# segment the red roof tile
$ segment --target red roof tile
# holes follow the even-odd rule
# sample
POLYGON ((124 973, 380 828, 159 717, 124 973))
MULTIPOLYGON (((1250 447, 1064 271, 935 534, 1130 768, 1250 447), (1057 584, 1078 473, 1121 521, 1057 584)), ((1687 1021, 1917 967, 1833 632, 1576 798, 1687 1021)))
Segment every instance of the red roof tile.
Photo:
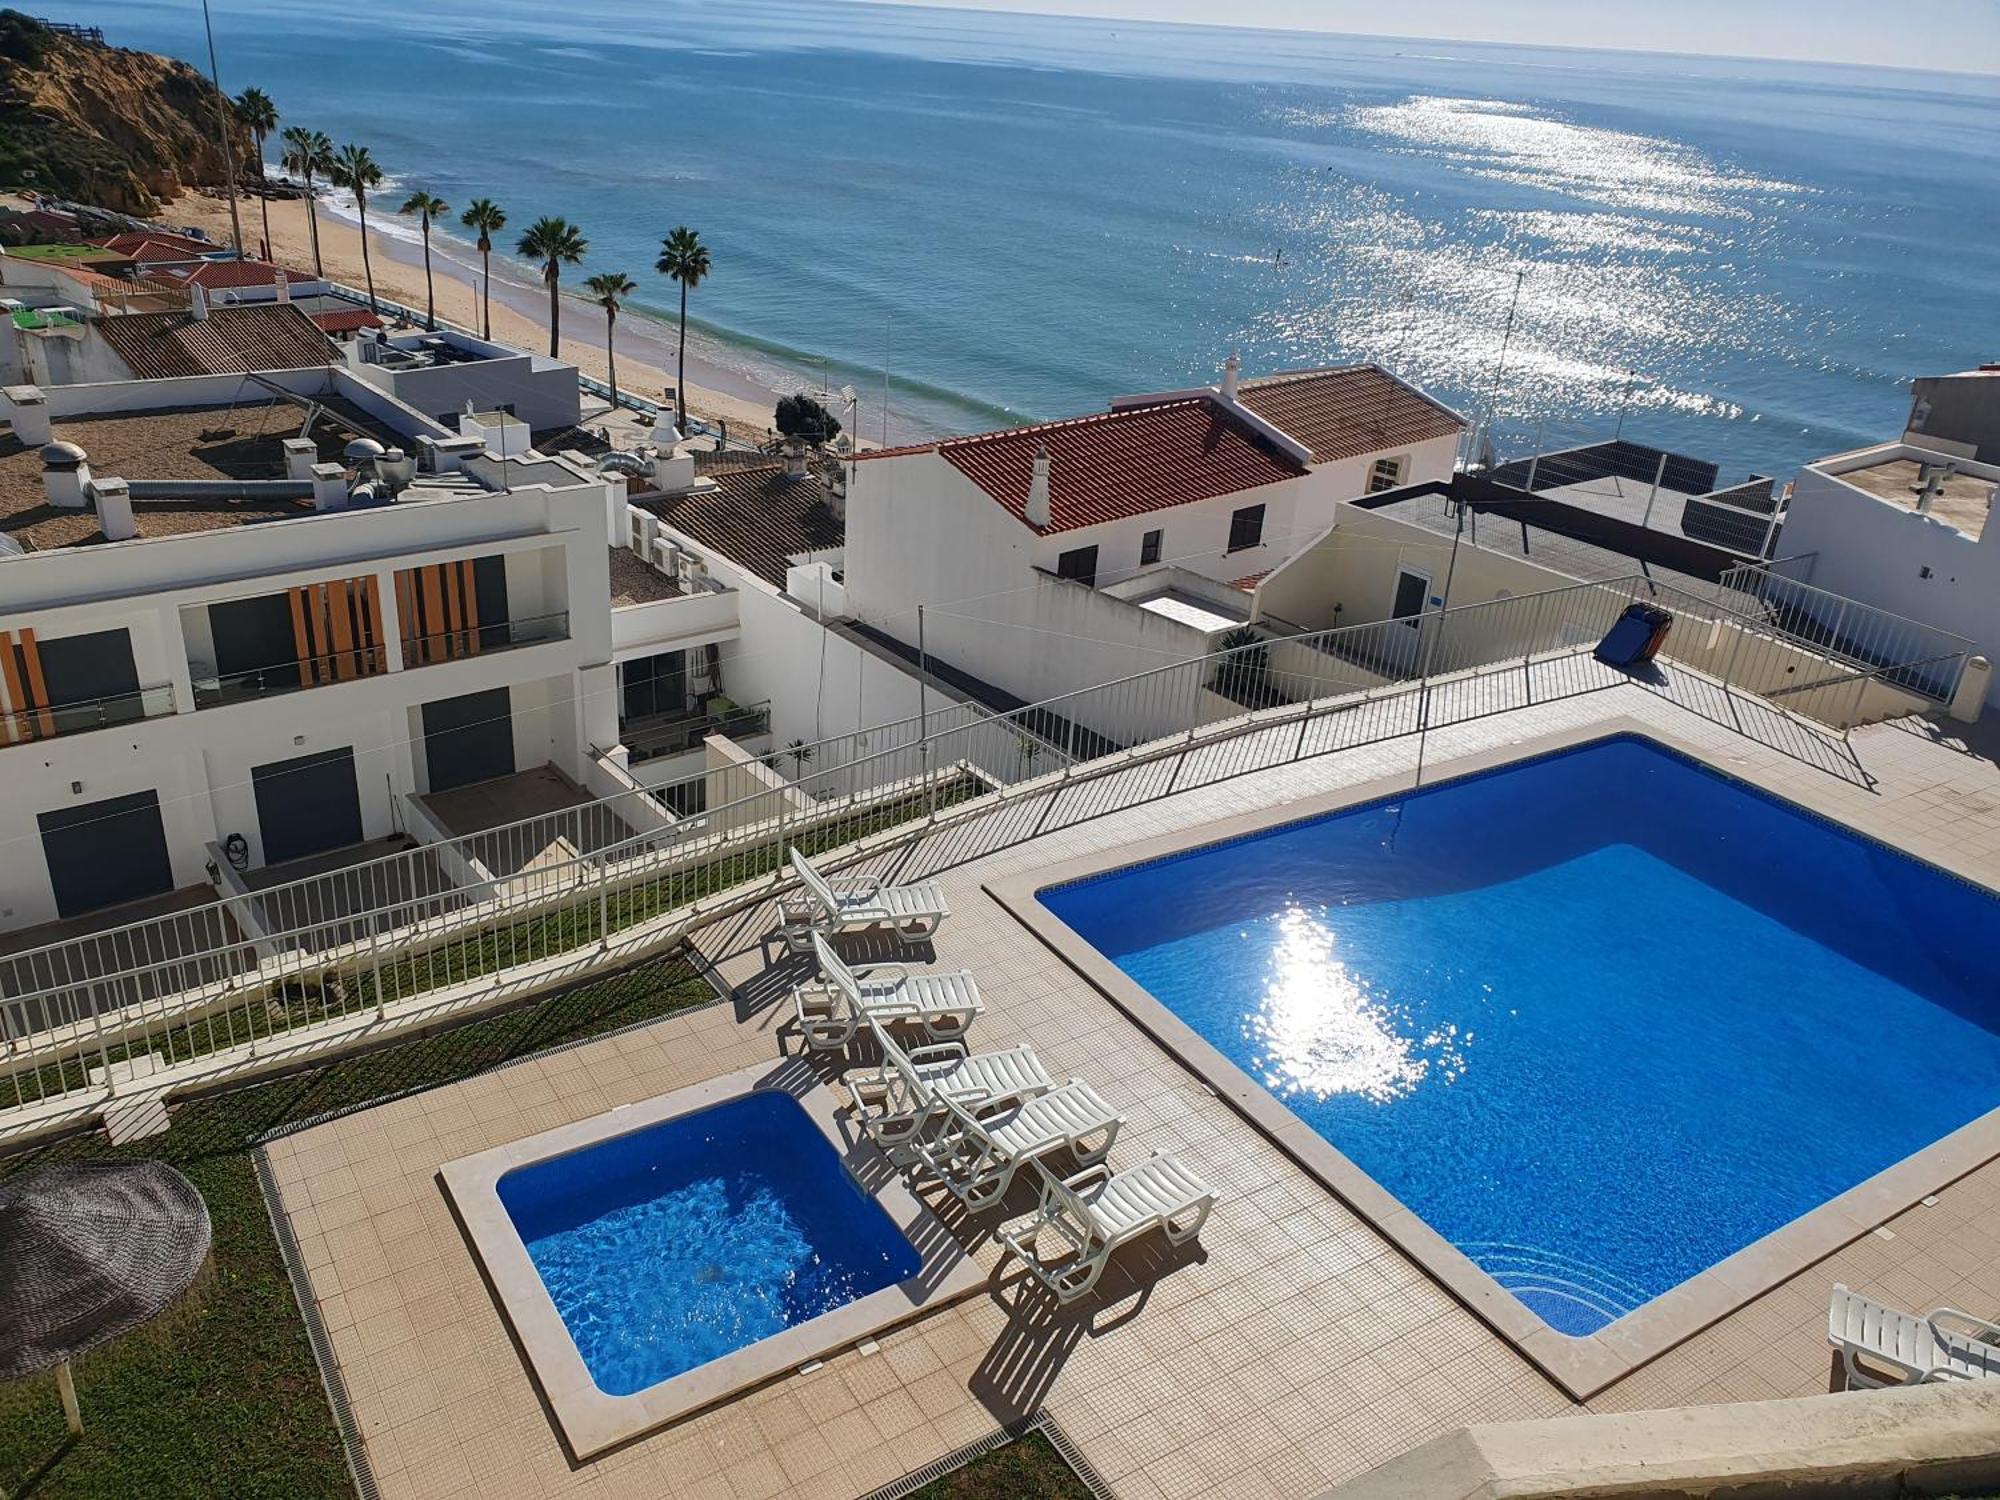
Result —
POLYGON ((641 498, 637 501, 679 532, 743 566, 782 590, 792 557, 805 553, 836 548, 844 544, 844 524, 832 511, 829 494, 816 475, 786 476, 782 462, 767 460, 761 464, 719 466, 705 475, 715 483, 679 496, 641 498))
POLYGON ((933 450, 1023 521, 1035 455, 1045 446, 1050 457, 1050 524, 1044 534, 1091 526, 1270 485, 1298 476, 1304 469, 1205 398, 1193 398, 905 448, 861 453, 861 460, 933 450))
POLYGON ((130 314, 98 319, 92 326, 138 379, 304 368, 339 362, 341 355, 300 309, 290 304, 266 304, 214 308, 204 320, 182 312, 130 314))
POLYGON ((354 308, 308 314, 314 324, 326 333, 334 334, 384 326, 383 320, 376 313, 364 308, 354 308))
MULTIPOLYGON (((200 285, 209 290, 225 288, 274 285, 282 269, 272 263, 256 260, 227 260, 169 264, 152 263, 149 267, 149 275, 170 279, 177 285, 200 285)), ((306 273, 285 270, 286 278, 293 282, 308 282, 315 279, 306 273)))
POLYGON ((161 231, 131 231, 101 239, 93 242, 108 250, 141 259, 177 258, 182 259, 215 253, 226 248, 213 242, 161 231), (143 256, 137 254, 142 250, 150 252, 143 256))
POLYGON ((1326 463, 1457 434, 1467 425, 1460 417, 1378 366, 1370 364, 1339 368, 1285 373, 1242 382, 1237 395, 1240 403, 1313 451, 1315 463, 1326 463))

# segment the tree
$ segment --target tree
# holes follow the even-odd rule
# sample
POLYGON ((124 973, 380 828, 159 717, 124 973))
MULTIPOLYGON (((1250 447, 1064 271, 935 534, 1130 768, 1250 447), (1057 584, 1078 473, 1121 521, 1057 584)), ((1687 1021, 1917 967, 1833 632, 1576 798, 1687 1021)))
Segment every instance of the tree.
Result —
POLYGON ((500 231, 507 223, 505 211, 490 199, 482 197, 474 200, 460 217, 463 226, 477 231, 477 247, 481 254, 483 271, 482 302, 482 337, 491 339, 490 302, 490 258, 492 247, 492 235, 500 231))
POLYGON ((411 193, 398 210, 405 215, 415 213, 420 216, 424 253, 424 266, 426 278, 427 326, 434 331, 437 326, 430 249, 430 232, 433 219, 442 217, 449 212, 449 205, 439 197, 420 189, 411 193))
POLYGON ((517 248, 519 254, 541 264, 543 278, 549 290, 550 306, 550 355, 555 358, 559 354, 560 322, 559 281, 561 265, 578 263, 588 249, 588 242, 579 229, 563 218, 546 216, 537 220, 520 238, 517 248))
POLYGON ((268 135, 277 128, 279 116, 274 103, 263 90, 253 87, 244 90, 235 101, 235 109, 239 119, 252 133, 256 146, 264 236, 264 249, 266 257, 270 256, 271 242, 268 205, 269 199, 267 174, 265 168, 265 145, 268 135))
POLYGON ((311 238, 316 275, 323 278, 324 271, 316 213, 315 175, 329 175, 333 166, 334 153, 331 140, 324 132, 293 125, 285 129, 282 138, 285 148, 282 163, 286 170, 300 175, 306 191, 311 238))
POLYGON ((809 394, 801 392, 779 399, 774 416, 776 429, 782 437, 801 438, 819 446, 829 443, 841 432, 841 424, 821 402, 809 394))
POLYGON ((366 219, 367 191, 380 184, 382 172, 368 148, 350 142, 340 148, 333 158, 331 175, 336 184, 350 189, 354 195, 360 220, 364 269, 371 309, 380 313, 372 277, 372 262, 370 257, 366 219))
POLYGON ((607 323, 607 354, 608 380, 613 408, 618 406, 618 389, 615 360, 615 322, 622 303, 638 290, 637 284, 621 271, 595 275, 587 279, 586 286, 594 298, 605 310, 607 323))
POLYGON ((694 230, 682 226, 674 229, 662 242, 662 251, 655 267, 656 271, 678 283, 680 288, 680 319, 676 393, 677 428, 684 432, 686 427, 685 374, 685 355, 688 293, 699 285, 711 271, 710 253, 694 230))

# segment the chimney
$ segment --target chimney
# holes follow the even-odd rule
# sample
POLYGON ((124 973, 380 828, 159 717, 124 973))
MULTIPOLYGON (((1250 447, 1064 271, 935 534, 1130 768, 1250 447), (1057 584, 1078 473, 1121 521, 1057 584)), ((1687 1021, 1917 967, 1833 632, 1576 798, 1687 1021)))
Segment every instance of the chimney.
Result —
POLYGON ((783 471, 787 479, 803 479, 807 472, 807 462, 804 444, 794 439, 785 443, 783 451, 783 471))
POLYGON ((1237 401, 1241 362, 1237 352, 1233 349, 1224 364, 1221 394, 1224 400, 1232 403, 1237 401))
POLYGON ((319 463, 317 446, 311 439, 300 437, 284 439, 281 444, 284 456, 286 478, 293 480, 306 480, 312 478, 312 470, 319 463))
POLYGON ((91 479, 85 450, 72 443, 58 441, 47 444, 40 450, 45 491, 50 506, 66 509, 82 509, 88 504, 91 479))
POLYGON ((205 289, 197 283, 190 283, 189 288, 190 298, 189 311, 190 317, 196 321, 207 321, 209 317, 209 307, 205 289))
POLYGON ((1046 530, 1051 522, 1050 491, 1051 462, 1045 443, 1039 446, 1033 461, 1032 475, 1024 512, 1026 521, 1039 530, 1046 530))
POLYGON ((128 483, 124 479, 108 478, 94 482, 90 487, 95 500, 100 530, 107 541, 115 542, 129 539, 137 534, 128 483))
POLYGON ((282 267, 275 272, 275 284, 276 301, 281 304, 289 303, 291 299, 290 295, 288 274, 282 267))
POLYGON ((37 386, 31 384, 6 387, 4 394, 16 438, 25 446, 39 446, 53 442, 54 433, 46 396, 37 386))
POLYGON ((316 513, 344 509, 347 501, 347 483, 345 469, 338 463, 317 463, 311 466, 310 475, 313 487, 313 503, 316 513))

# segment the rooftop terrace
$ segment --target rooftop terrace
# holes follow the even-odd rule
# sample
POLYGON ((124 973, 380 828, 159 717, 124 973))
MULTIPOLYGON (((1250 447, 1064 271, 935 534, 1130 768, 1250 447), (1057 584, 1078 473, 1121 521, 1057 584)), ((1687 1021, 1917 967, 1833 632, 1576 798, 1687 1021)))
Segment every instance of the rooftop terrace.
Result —
MULTIPOLYGON (((312 513, 311 500, 239 501, 221 492, 230 481, 285 478, 282 440, 301 435, 302 410, 286 402, 259 402, 227 407, 181 407, 125 414, 63 418, 54 423, 54 440, 82 447, 95 477, 134 480, 216 481, 216 495, 169 502, 149 501, 133 506, 138 537, 188 534, 312 513)), ((0 437, 0 535, 33 551, 103 542, 94 510, 57 508, 48 502, 39 447, 27 446, 10 433, 0 437)), ((310 434, 322 461, 340 461, 345 444, 357 437, 383 437, 360 411, 337 397, 319 400, 310 434)))
MULTIPOLYGON (((1946 477, 1927 514, 1975 539, 1981 535, 1987 523, 1995 491, 1994 481, 1974 474, 1955 471, 1946 477)), ((1896 456, 1855 468, 1833 470, 1841 481, 1907 511, 1916 512, 1926 466, 1913 458, 1896 456)), ((1951 461, 1940 455, 1939 466, 1951 461)))

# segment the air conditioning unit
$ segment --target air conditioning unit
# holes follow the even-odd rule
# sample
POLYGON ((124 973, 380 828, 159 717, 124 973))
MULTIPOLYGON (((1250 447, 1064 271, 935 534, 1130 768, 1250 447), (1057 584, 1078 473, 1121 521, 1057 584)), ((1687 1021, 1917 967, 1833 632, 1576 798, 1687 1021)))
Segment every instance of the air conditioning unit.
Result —
POLYGON ((659 529, 658 518, 650 512, 636 508, 630 508, 630 517, 632 529, 633 548, 643 560, 650 562, 653 557, 659 529))
POLYGON ((670 579, 678 579, 683 554, 678 546, 668 538, 660 537, 655 540, 651 561, 656 570, 670 579))

